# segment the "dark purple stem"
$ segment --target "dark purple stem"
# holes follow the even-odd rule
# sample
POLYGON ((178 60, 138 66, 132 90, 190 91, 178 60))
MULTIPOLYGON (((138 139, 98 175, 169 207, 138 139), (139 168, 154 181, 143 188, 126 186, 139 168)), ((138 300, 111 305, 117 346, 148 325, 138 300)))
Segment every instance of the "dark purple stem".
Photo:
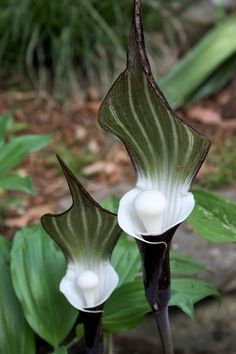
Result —
POLYGON ((147 236, 142 235, 144 240, 137 240, 138 245, 142 261, 143 275, 145 290, 145 294, 148 302, 151 307, 157 324, 161 339, 163 351, 163 354, 173 354, 173 349, 168 314, 168 303, 171 296, 171 292, 170 279, 171 281, 170 272, 169 255, 171 240, 178 226, 177 224, 175 227, 158 236, 153 235, 147 236))
POLYGON ((86 312, 80 312, 81 319, 83 323, 84 329, 84 334, 87 351, 88 354, 103 354, 104 352, 103 336, 102 327, 102 318, 103 312, 96 312, 92 313, 86 312))
POLYGON ((168 309, 168 305, 166 306, 161 308, 156 311, 153 310, 154 317, 158 328, 162 344, 163 354, 172 354, 174 353, 173 348, 169 318, 168 309))

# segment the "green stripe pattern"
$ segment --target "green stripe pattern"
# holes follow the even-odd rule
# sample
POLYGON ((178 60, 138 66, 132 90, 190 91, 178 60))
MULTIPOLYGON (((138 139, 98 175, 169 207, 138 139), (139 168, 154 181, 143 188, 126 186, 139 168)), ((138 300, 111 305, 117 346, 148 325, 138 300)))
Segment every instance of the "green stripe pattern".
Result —
POLYGON ((155 188, 161 190, 168 188, 168 184, 177 183, 179 186, 185 184, 188 189, 192 180, 204 159, 209 148, 209 144, 208 140, 180 120, 171 109, 153 79, 142 39, 142 29, 140 30, 139 21, 141 21, 141 16, 134 22, 131 34, 128 55, 128 65, 126 69, 119 77, 111 89, 101 106, 99 113, 99 121, 101 126, 106 130, 116 135, 124 143, 133 162, 137 172, 138 184, 142 186, 143 181, 149 181, 150 185, 147 188, 155 188))
POLYGON ((102 260, 109 260, 113 249, 119 237, 121 231, 117 223, 116 215, 105 210, 96 203, 83 187, 78 180, 60 158, 58 158, 69 186, 73 202, 71 207, 65 213, 54 215, 49 213, 41 217, 41 222, 46 231, 59 246, 70 261, 80 263, 93 264, 102 260))

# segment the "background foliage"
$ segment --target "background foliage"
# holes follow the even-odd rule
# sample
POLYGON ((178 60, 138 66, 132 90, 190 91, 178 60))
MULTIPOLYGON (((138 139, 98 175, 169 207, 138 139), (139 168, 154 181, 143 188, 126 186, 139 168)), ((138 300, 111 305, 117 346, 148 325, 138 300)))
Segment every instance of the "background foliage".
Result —
MULTIPOLYGON (((113 79, 124 65, 125 57, 125 51, 129 30, 133 1, 122 0, 118 1, 112 0, 72 0, 68 1, 44 0, 23 0, 19 2, 15 0, 3 0, 0 4, 0 34, 1 38, 0 47, 0 76, 5 78, 13 74, 24 77, 27 72, 28 83, 38 88, 67 92, 71 89, 81 93, 81 89, 90 84, 104 87, 104 93, 108 87, 108 83, 113 79)), ((216 22, 226 11, 223 6, 213 4, 210 0, 200 1, 199 8, 203 8, 199 15, 193 1, 185 0, 180 1, 172 0, 143 0, 144 23, 150 49, 154 56, 159 58, 159 72, 164 71, 175 64, 173 59, 189 46, 188 37, 195 37, 199 27, 204 32, 211 24, 216 22), (163 69, 161 62, 162 55, 165 59, 163 69), (208 12, 208 18, 204 17, 204 11, 208 12)), ((23 80, 26 88, 27 81, 23 80)))

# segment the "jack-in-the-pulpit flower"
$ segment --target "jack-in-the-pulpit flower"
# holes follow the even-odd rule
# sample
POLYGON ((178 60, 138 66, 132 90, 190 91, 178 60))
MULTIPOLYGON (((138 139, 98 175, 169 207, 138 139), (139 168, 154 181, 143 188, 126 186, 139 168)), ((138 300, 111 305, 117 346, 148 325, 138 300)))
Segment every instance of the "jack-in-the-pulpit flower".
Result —
POLYGON ((68 261, 68 266, 67 271, 60 284, 60 290, 74 307, 85 312, 94 312, 101 311, 104 303, 118 284, 118 276, 109 261, 114 247, 120 234, 120 229, 117 223, 117 219, 115 215, 105 210, 98 204, 93 199, 83 187, 61 159, 59 158, 60 163, 67 181, 71 193, 73 204, 68 210, 58 215, 48 214, 44 215, 41 219, 42 225, 48 233, 63 251, 68 261))
POLYGON ((194 206, 194 199, 189 190, 192 181, 203 161, 209 148, 209 141, 203 136, 179 119, 168 104, 165 98, 154 81, 146 54, 144 43, 141 18, 140 1, 136 0, 133 23, 130 38, 127 69, 120 75, 102 104, 99 114, 99 122, 104 129, 114 134, 122 140, 126 147, 136 170, 137 178, 136 186, 121 199, 118 214, 118 221, 122 229, 130 235, 143 240, 143 235, 161 235, 187 218, 194 206))
POLYGON ((210 145, 208 140, 178 118, 167 102, 154 80, 145 49, 142 24, 140 0, 134 0, 134 11, 128 51, 128 61, 126 70, 121 74, 112 87, 102 104, 99 113, 99 122, 104 129, 116 135, 124 144, 135 167, 137 178, 136 186, 121 198, 118 213, 118 223, 123 230, 136 239, 142 259, 145 290, 146 297, 153 311, 159 330, 163 346, 163 354, 172 354, 173 350, 168 319, 168 303, 171 294, 170 285, 169 250, 172 237, 179 224, 186 219, 194 207, 194 199, 189 190, 192 181, 204 160, 210 145))

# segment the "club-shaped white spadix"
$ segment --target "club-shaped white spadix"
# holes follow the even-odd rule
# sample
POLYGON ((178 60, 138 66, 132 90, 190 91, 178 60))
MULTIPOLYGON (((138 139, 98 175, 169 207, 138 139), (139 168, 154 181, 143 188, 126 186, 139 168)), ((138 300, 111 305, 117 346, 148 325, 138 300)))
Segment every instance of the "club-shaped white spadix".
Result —
POLYGON ((144 191, 141 191, 137 196, 134 201, 134 208, 137 215, 142 222, 145 228, 147 233, 156 235, 162 231, 162 226, 163 216, 167 206, 167 202, 166 198, 163 193, 157 190, 148 190, 144 191))
POLYGON ((77 284, 84 297, 85 302, 88 307, 93 307, 95 303, 96 295, 96 291, 98 287, 99 283, 99 280, 96 274, 92 271, 87 270, 79 274, 77 278, 77 284))

